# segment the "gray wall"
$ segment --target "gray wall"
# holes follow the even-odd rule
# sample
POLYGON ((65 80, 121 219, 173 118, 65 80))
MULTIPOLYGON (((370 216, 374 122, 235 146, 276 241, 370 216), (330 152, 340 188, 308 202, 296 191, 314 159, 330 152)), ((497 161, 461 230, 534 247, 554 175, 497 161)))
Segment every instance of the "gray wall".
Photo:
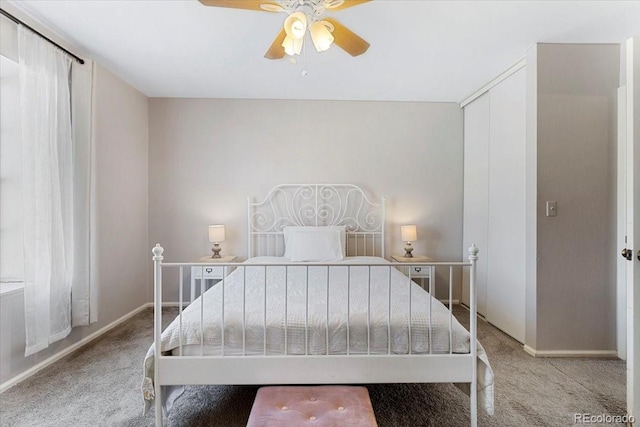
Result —
POLYGON ((148 102, 146 97, 103 68, 98 67, 95 80, 94 129, 95 167, 93 171, 95 180, 95 225, 92 236, 95 260, 93 267, 99 295, 99 321, 89 326, 74 328, 67 338, 32 356, 25 358, 24 317, 24 304, 22 291, 3 296, 0 300, 0 383, 7 381, 68 347, 148 302, 147 287, 148 279, 149 251, 147 235, 148 209, 147 193, 148 183, 148 102))
MULTIPOLYGON (((538 44, 537 51, 537 249, 536 329, 533 341, 536 350, 615 350, 616 346, 616 129, 616 91, 619 80, 619 45, 538 44), (545 201, 558 201, 558 217, 546 217, 545 201)), ((527 338, 529 346, 531 335, 530 330, 527 338)))
MULTIPOLYGON (((246 197, 262 198, 275 185, 285 183, 352 183, 362 186, 370 195, 387 197, 387 254, 402 253, 403 244, 400 240, 400 224, 418 225, 418 240, 413 254, 425 254, 440 260, 460 260, 462 236, 462 110, 455 103, 433 103, 180 99, 150 99, 149 104, 150 183, 149 194, 149 235, 151 244, 160 243, 165 246, 165 261, 190 261, 209 254, 211 245, 207 239, 207 225, 214 223, 225 223, 227 236, 221 252, 246 257, 246 197)), ((164 287, 164 301, 177 301, 177 289, 164 287)))
POLYGON ((149 250, 148 239, 148 98, 106 70, 99 68, 95 110, 96 196, 96 229, 94 233, 96 240, 97 274, 100 292, 100 319, 116 319, 149 301, 145 285, 148 281, 149 250))
POLYGON ((537 348, 537 228, 537 122, 538 118, 537 103, 537 61, 538 49, 536 45, 527 51, 526 58, 526 133, 525 188, 526 195, 525 220, 525 344, 533 349, 537 348))

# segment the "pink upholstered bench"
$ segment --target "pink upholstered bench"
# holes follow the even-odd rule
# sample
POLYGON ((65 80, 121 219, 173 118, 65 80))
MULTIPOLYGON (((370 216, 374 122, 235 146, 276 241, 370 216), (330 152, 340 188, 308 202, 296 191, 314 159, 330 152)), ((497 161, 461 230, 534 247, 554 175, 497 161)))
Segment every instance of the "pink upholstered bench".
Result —
POLYGON ((268 386, 259 389, 249 417, 247 427, 295 427, 302 426, 325 427, 376 427, 377 425, 367 388, 358 386, 268 386))

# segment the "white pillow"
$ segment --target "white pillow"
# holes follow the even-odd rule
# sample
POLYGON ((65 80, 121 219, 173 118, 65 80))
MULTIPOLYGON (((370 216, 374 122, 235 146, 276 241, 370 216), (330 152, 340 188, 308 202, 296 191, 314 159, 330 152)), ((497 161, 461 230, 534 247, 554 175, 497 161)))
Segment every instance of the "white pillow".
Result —
POLYGON ((290 236, 295 233, 301 232, 329 233, 333 231, 340 231, 340 240, 342 251, 342 256, 346 258, 346 231, 345 226, 290 226, 283 228, 283 233, 285 249, 283 257, 289 259, 291 258, 291 251, 290 236))
POLYGON ((324 232, 318 232, 300 231, 292 233, 289 239, 290 259, 293 262, 315 262, 338 261, 343 259, 340 237, 340 232, 337 230, 329 230, 324 232))

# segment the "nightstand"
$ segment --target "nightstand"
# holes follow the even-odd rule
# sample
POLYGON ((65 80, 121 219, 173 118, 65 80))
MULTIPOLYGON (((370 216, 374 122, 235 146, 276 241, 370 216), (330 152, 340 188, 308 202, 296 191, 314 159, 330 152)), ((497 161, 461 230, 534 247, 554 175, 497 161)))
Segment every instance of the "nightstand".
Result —
MULTIPOLYGON (((424 289, 424 279, 430 280, 432 267, 426 266, 408 266, 398 267, 399 270, 408 276, 410 275, 412 279, 420 279, 422 288, 424 289)), ((431 258, 424 256, 415 255, 409 258, 402 255, 392 255, 391 258, 393 263, 407 264, 433 262, 431 258)))
MULTIPOLYGON (((191 277, 190 300, 192 302, 196 296, 196 280, 202 280, 204 277, 205 283, 205 289, 208 289, 206 281, 212 280, 216 283, 224 278, 228 274, 233 271, 234 267, 222 266, 191 266, 191 277)), ((192 262, 196 263, 208 264, 223 263, 234 263, 237 257, 232 255, 228 255, 220 258, 203 257, 192 262)))

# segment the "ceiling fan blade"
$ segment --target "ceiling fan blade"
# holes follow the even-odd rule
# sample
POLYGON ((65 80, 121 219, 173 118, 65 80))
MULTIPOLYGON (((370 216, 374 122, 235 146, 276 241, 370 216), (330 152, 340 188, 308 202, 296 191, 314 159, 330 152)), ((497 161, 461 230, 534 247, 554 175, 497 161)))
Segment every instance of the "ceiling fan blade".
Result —
POLYGON ((276 37, 272 44, 268 50, 265 54, 264 57, 268 59, 280 59, 285 56, 285 52, 284 48, 282 44, 286 36, 286 33, 284 29, 281 29, 280 33, 276 37))
POLYGON ((280 5, 276 3, 268 1, 260 0, 199 0, 203 5, 207 6, 229 8, 233 8, 250 10, 265 11, 270 11, 268 12, 278 11, 274 9, 282 9, 280 5), (270 10, 262 8, 261 5, 268 5, 273 6, 274 10, 270 10))
POLYGON ((364 3, 370 2, 372 0, 344 0, 344 2, 334 7, 329 6, 328 9, 332 11, 336 11, 348 8, 355 6, 357 6, 364 3))
POLYGON ((369 43, 337 21, 332 18, 326 18, 324 19, 334 26, 333 37, 334 35, 334 43, 354 57, 362 54, 366 52, 370 45, 369 43))

